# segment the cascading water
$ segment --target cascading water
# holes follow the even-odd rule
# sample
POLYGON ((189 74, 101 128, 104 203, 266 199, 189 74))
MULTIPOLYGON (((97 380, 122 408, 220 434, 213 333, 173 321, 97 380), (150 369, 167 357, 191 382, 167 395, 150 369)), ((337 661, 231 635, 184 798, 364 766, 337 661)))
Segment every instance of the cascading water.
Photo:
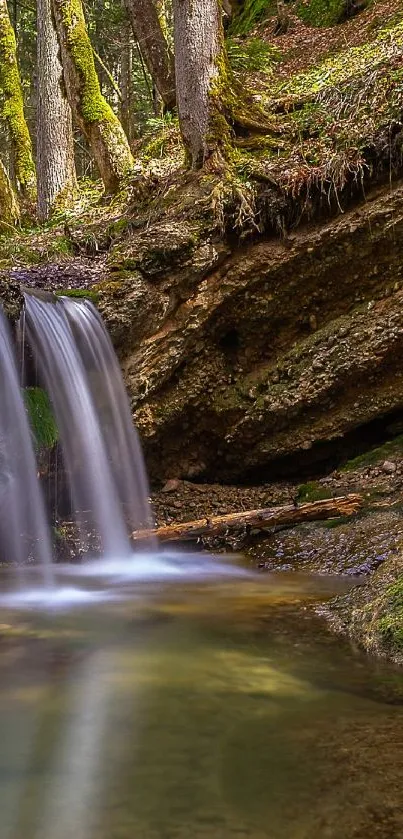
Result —
POLYGON ((131 550, 121 502, 133 505, 130 516, 131 524, 139 527, 150 522, 141 453, 138 446, 136 451, 131 439, 135 433, 131 420, 117 364, 111 365, 112 352, 105 330, 94 312, 84 303, 46 302, 26 294, 26 333, 53 405, 59 430, 66 468, 71 485, 76 514, 83 532, 90 527, 99 537, 103 555, 107 560, 129 558, 131 550), (135 475, 140 462, 140 480, 129 477, 130 470, 135 475), (119 416, 123 404, 126 412, 119 416), (112 383, 113 375, 118 381, 112 383), (87 327, 90 334, 84 335, 87 327), (144 495, 140 498, 140 487, 144 495))
POLYGON ((14 562, 22 567, 31 557, 38 561, 42 570, 43 581, 48 587, 52 586, 54 577, 53 573, 51 545, 43 501, 37 477, 35 459, 30 430, 21 391, 8 325, 0 306, 0 390, 1 394, 0 409, 0 543, 2 552, 1 560, 14 562))
POLYGON ((127 395, 119 365, 108 333, 99 314, 90 301, 78 302, 66 297, 59 299, 71 326, 87 375, 87 380, 96 410, 118 496, 131 529, 150 528, 154 526, 149 501, 149 486, 142 452, 138 436, 133 424, 127 395))
POLYGON ((11 556, 20 564, 31 554, 38 560, 48 585, 47 589, 25 585, 20 591, 2 596, 1 603, 9 607, 64 607, 131 596, 130 589, 122 589, 120 583, 156 581, 160 582, 245 575, 247 571, 199 554, 158 553, 156 541, 148 540, 146 552, 133 554, 128 531, 152 526, 146 473, 140 445, 132 421, 121 372, 108 335, 97 312, 88 301, 74 302, 67 298, 46 300, 30 292, 25 298, 23 339, 31 345, 41 379, 51 399, 62 445, 64 465, 71 488, 76 516, 85 543, 89 528, 98 537, 101 549, 101 561, 84 564, 79 568, 72 566, 57 567, 57 576, 52 565, 51 542, 37 476, 31 438, 6 322, 2 315, 0 321, 0 388, 4 395, 0 410, 0 548, 6 557, 11 556), (57 581, 66 574, 84 577, 110 577, 116 584, 112 590, 62 586, 57 581), (25 533, 29 536, 30 552, 27 547, 25 533), (57 585, 49 586, 56 577, 57 585))

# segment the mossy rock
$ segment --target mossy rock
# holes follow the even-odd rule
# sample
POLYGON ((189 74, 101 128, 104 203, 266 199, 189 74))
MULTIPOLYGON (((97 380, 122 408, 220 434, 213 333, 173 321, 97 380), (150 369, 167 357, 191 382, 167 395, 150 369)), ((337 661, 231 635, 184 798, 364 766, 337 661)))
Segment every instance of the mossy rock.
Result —
POLYGON ((19 284, 11 281, 5 276, 3 277, 0 276, 0 303, 6 316, 12 321, 16 321, 19 318, 23 304, 23 298, 19 284))

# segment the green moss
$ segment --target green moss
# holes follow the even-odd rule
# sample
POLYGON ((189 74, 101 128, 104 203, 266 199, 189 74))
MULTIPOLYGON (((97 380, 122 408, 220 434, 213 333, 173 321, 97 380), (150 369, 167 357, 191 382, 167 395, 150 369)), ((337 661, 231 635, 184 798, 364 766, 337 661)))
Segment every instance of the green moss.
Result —
POLYGON ((40 388, 36 387, 24 388, 23 395, 36 446, 39 449, 45 449, 52 448, 56 443, 58 439, 58 431, 48 396, 46 392, 40 388))
POLYGON ((65 29, 67 42, 73 61, 81 79, 81 112, 84 119, 89 122, 107 121, 115 119, 114 113, 102 94, 95 66, 94 54, 88 34, 81 0, 58 0, 58 4, 65 29))
POLYGON ((401 456, 403 452, 403 435, 399 435, 399 436, 381 446, 372 449, 347 462, 341 469, 342 472, 349 472, 371 466, 394 457, 395 456, 401 456))
POLYGON ((62 289, 55 292, 56 296, 62 296, 79 299, 87 299, 96 304, 99 299, 99 293, 91 289, 62 289))
POLYGON ((15 36, 8 13, 6 3, 0 3, 0 87, 3 93, 3 105, 2 114, 8 125, 15 154, 15 162, 16 176, 23 194, 34 200, 36 191, 36 172, 33 160, 31 140, 24 113, 23 96, 17 61, 16 42, 15 36))
POLYGON ((297 12, 303 20, 315 26, 331 26, 339 22, 346 8, 346 0, 301 0, 297 7, 297 12))
POLYGON ((399 651, 403 651, 403 576, 397 582, 387 588, 385 593, 386 599, 386 604, 385 606, 386 612, 377 622, 377 628, 384 641, 390 644, 399 651))
POLYGON ((330 490, 326 489, 317 482, 309 482, 304 484, 303 484, 298 487, 297 496, 298 501, 303 502, 313 502, 327 499, 332 497, 332 493, 330 490))

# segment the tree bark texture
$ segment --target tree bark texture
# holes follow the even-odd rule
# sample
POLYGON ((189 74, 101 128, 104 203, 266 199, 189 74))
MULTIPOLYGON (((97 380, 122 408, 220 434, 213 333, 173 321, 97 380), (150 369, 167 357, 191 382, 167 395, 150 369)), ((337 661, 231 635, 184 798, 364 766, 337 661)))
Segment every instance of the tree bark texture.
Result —
POLYGON ((133 105, 133 85, 132 81, 133 59, 133 37, 131 27, 128 21, 123 30, 124 42, 122 46, 122 50, 120 68, 120 88, 122 96, 120 107, 120 111, 121 121, 129 143, 133 140, 134 134, 133 105))
POLYGON ((297 506, 289 505, 281 507, 241 512, 170 525, 148 531, 135 531, 132 535, 132 539, 139 540, 155 537, 160 541, 189 541, 196 540, 202 537, 224 537, 228 534, 248 529, 261 530, 281 526, 287 526, 292 527, 303 522, 319 521, 340 516, 349 516, 357 513, 363 505, 363 497, 356 494, 351 495, 322 500, 297 506))
POLYGON ((200 168, 220 144, 226 144, 229 140, 229 127, 222 110, 222 98, 225 86, 225 78, 227 71, 220 0, 173 0, 174 18, 175 62, 178 109, 182 137, 193 168, 200 168))
POLYGON ((155 0, 124 0, 127 13, 146 65, 156 87, 163 101, 165 109, 169 111, 173 109, 176 103, 175 76, 174 61, 172 53, 162 28, 155 0))
POLYGON ((24 112, 23 96, 17 60, 17 52, 15 35, 9 15, 6 0, 0 0, 0 88, 4 96, 3 115, 8 125, 13 149, 13 158, 15 162, 15 173, 18 186, 23 195, 31 199, 35 199, 36 189, 36 175, 32 152, 32 144, 24 112))
POLYGON ((6 170, 1 160, 0 161, 0 231, 3 222, 8 225, 15 226, 19 219, 19 209, 16 197, 6 170))
POLYGON ((42 221, 48 218, 58 198, 68 202, 77 186, 74 157, 72 118, 71 110, 67 100, 60 57, 60 50, 52 12, 51 0, 37 0, 38 71, 38 120, 37 143, 38 191, 38 217, 42 221))
POLYGON ((88 34, 81 0, 51 0, 60 45, 64 77, 68 99, 74 118, 87 140, 100 172, 106 191, 112 193, 117 191, 132 168, 134 163, 130 148, 120 121, 102 95, 94 61, 94 54, 88 34))

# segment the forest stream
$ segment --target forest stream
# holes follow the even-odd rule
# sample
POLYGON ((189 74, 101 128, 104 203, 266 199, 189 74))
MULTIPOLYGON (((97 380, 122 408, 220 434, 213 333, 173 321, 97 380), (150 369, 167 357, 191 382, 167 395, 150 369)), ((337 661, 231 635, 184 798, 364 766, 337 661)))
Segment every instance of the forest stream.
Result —
POLYGON ((281 572, 223 583, 167 586, 137 585, 126 600, 67 612, 2 612, 8 629, 1 651, 0 728, 0 783, 1 839, 155 839, 160 838, 235 839, 397 839, 403 835, 403 672, 353 649, 348 643, 330 634, 321 618, 309 607, 351 587, 351 579, 281 572))
POLYGON ((0 0, 0 839, 403 839, 403 0, 107 0, 0 0))

